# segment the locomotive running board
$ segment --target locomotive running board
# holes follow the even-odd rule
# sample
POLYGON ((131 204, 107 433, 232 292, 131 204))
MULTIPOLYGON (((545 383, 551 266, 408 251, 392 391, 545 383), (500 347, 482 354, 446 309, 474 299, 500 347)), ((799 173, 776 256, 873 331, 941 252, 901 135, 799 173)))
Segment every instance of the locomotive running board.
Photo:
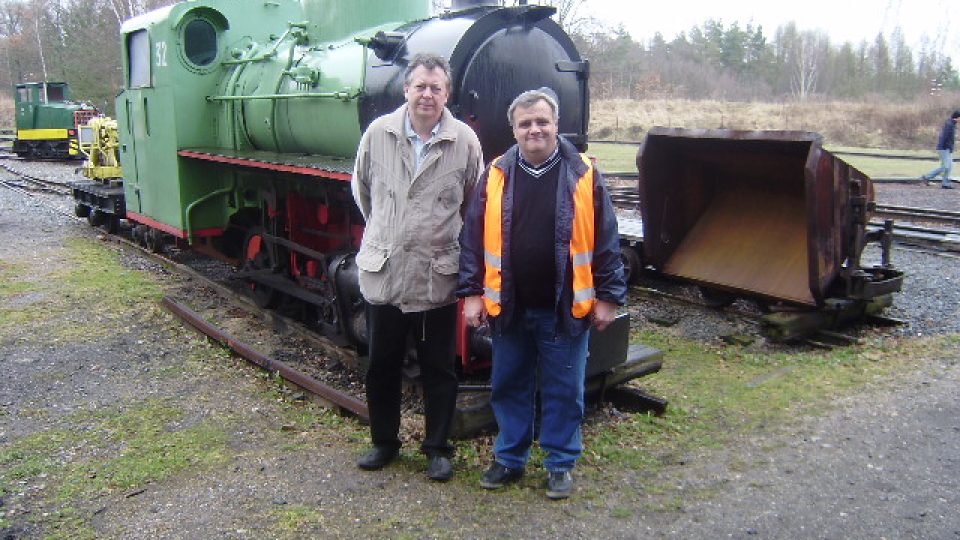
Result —
POLYGON ((352 177, 353 161, 343 158, 315 155, 294 155, 260 151, 239 151, 222 148, 192 148, 178 150, 178 156, 200 160, 229 164, 247 168, 261 169, 279 172, 330 179, 349 182, 352 177))

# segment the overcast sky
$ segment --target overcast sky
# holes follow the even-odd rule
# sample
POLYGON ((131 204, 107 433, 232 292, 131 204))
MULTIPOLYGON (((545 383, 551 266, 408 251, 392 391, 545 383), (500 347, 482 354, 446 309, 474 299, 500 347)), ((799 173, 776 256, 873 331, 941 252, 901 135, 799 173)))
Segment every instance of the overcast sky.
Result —
POLYGON ((576 13, 580 17, 594 17, 614 27, 622 23, 634 39, 646 43, 658 30, 668 42, 681 31, 686 31, 710 18, 722 21, 725 27, 736 21, 742 28, 749 22, 762 25, 765 37, 771 38, 779 25, 794 20, 800 30, 821 29, 829 35, 834 46, 850 40, 855 46, 865 39, 871 43, 879 31, 888 37, 899 25, 908 44, 917 52, 923 37, 952 58, 954 67, 960 67, 960 0, 814 0, 792 1, 764 0, 583 0, 576 13))

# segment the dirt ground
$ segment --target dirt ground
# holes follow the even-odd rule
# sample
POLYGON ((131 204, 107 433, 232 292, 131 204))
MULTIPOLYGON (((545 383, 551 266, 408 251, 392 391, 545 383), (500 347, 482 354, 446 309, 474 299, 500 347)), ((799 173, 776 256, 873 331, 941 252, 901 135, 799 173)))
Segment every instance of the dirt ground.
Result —
MULTIPOLYGON (((960 538, 960 402, 956 394, 960 377, 957 348, 918 362, 919 368, 907 377, 857 390, 824 415, 802 419, 789 430, 761 427, 730 445, 681 456, 662 456, 663 466, 654 476, 641 470, 603 469, 579 477, 574 498, 551 503, 543 496, 541 471, 531 471, 519 485, 497 493, 480 489, 476 483, 483 466, 473 455, 458 455, 456 477, 446 485, 429 482, 423 473, 424 460, 408 445, 400 462, 378 473, 361 472, 353 463, 366 444, 365 427, 320 409, 181 325, 156 304, 161 294, 183 294, 191 285, 180 276, 152 268, 148 278, 158 288, 125 305, 113 305, 85 295, 62 278, 76 263, 77 247, 96 245, 116 250, 87 226, 16 193, 0 190, 0 318, 0 448, 0 538, 218 538, 231 539, 300 538, 960 538), (21 449, 34 447, 45 459, 30 463, 21 449), (44 454, 50 444, 59 450, 44 454)), ((130 256, 122 256, 130 272, 139 272, 130 256)))

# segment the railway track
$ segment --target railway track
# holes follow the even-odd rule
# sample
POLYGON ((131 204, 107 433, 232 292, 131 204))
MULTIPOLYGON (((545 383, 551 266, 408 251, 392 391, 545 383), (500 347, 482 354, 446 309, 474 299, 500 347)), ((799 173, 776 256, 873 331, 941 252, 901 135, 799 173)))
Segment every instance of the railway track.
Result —
POLYGON ((960 228, 960 212, 934 209, 893 205, 882 205, 878 204, 875 208, 874 214, 882 217, 901 218, 906 221, 915 222, 932 222, 949 224, 956 228, 960 228))
MULTIPOLYGON (((164 308, 197 330, 230 349, 243 358, 268 371, 279 375, 345 414, 355 417, 363 422, 369 422, 369 413, 362 397, 327 384, 321 380, 326 378, 321 372, 327 370, 328 366, 304 366, 281 361, 261 353, 248 343, 231 335, 227 330, 205 319, 186 305, 186 300, 167 296, 162 303, 164 308)), ((342 348, 326 340, 296 320, 258 306, 251 298, 176 259, 176 250, 170 253, 157 253, 121 235, 106 235, 113 243, 189 278, 246 313, 249 318, 275 329, 281 329, 286 333, 294 333, 299 338, 309 343, 311 349, 332 360, 333 365, 345 365, 355 369, 359 369, 359 361, 354 351, 342 348)), ((27 175, 15 167, 0 163, 1 167, 16 176, 16 180, 0 179, 0 186, 36 199, 38 203, 61 215, 74 219, 80 219, 61 205, 53 204, 47 195, 66 197, 73 195, 70 189, 51 189, 57 186, 67 186, 64 183, 36 178, 27 175)))
MULTIPOLYGON (((150 260, 170 271, 190 278, 189 294, 178 294, 163 299, 162 306, 175 316, 211 339, 231 349, 236 355, 292 383, 316 399, 364 423, 370 421, 362 386, 363 359, 355 351, 333 343, 294 316, 258 306, 243 290, 243 281, 232 266, 205 258, 194 260, 195 252, 170 246, 155 253, 156 247, 133 241, 125 224, 117 235, 101 226, 105 238, 144 259, 150 260), (241 318, 253 320, 249 325, 267 328, 243 333, 254 336, 273 335, 279 343, 273 357, 263 354, 250 343, 260 343, 261 337, 239 338, 226 329, 237 327, 236 318, 222 313, 239 310, 247 315, 241 318), (195 293, 201 288, 211 291, 218 300, 212 302, 195 293), (309 345, 298 348, 288 344, 296 339, 309 345), (337 381, 348 382, 342 387, 337 381)), ((466 437, 491 427, 493 418, 486 399, 491 387, 484 381, 465 379, 461 384, 453 430, 457 437, 466 437)), ((631 387, 607 389, 605 398, 623 410, 663 412, 667 402, 631 387)), ((72 193, 68 190, 46 190, 21 188, 18 181, 0 185, 35 198, 38 203, 72 219, 80 219, 62 204, 69 200, 72 211, 72 193)), ((416 411, 420 405, 413 379, 417 373, 409 372, 410 379, 405 379, 405 410, 416 411)), ((660 370, 660 360, 648 361, 642 366, 647 374, 660 370)), ((13 167, 5 169, 15 175, 23 174, 13 167)))
POLYGON ((46 193, 60 195, 72 195, 72 189, 68 183, 54 181, 25 173, 18 169, 9 158, 4 160, 0 161, 0 167, 14 175, 18 179, 14 180, 2 180, 3 185, 12 189, 18 189, 24 191, 29 191, 46 193))
MULTIPOLYGON (((944 251, 960 252, 960 212, 898 205, 877 204, 873 213, 878 218, 894 218, 893 237, 898 243, 917 246, 944 251), (948 225, 944 228, 930 226, 930 224, 948 225)), ((634 187, 612 186, 609 190, 613 204, 620 209, 638 210, 640 203, 638 191, 634 187)), ((871 226, 880 227, 884 225, 882 220, 875 219, 870 222, 871 226)))
MULTIPOLYGON (((119 235, 109 235, 111 240, 178 273, 189 277, 199 285, 215 292, 217 297, 227 300, 233 306, 242 310, 255 326, 266 325, 273 332, 280 332, 307 342, 312 352, 325 360, 319 364, 300 357, 282 361, 263 353, 248 342, 234 336, 224 327, 213 322, 187 306, 189 299, 167 296, 162 301, 163 307, 196 330, 230 349, 240 357, 292 383, 328 405, 365 423, 369 422, 369 414, 363 395, 344 390, 324 381, 338 376, 330 374, 346 366, 359 373, 360 361, 353 349, 345 349, 327 340, 296 319, 257 305, 251 297, 243 293, 240 285, 230 287, 222 279, 214 279, 202 268, 198 269, 178 260, 178 250, 155 252, 150 248, 119 235)), ((225 264, 205 260, 208 265, 219 266, 222 273, 225 264)))

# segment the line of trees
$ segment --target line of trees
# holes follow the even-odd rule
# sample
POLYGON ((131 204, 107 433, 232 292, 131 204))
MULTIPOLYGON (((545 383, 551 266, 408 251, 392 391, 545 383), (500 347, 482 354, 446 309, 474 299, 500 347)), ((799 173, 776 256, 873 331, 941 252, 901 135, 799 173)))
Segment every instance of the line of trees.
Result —
MULTIPOLYGON (((873 42, 833 44, 822 32, 799 29, 792 23, 781 26, 769 38, 761 27, 709 20, 668 41, 659 33, 641 44, 622 27, 611 29, 575 18, 583 0, 542 0, 558 8, 557 20, 569 30, 584 57, 591 60, 591 89, 594 99, 676 97, 695 99, 761 100, 806 99, 815 96, 856 99, 874 95, 908 99, 930 92, 960 90, 960 78, 950 59, 927 45, 915 54, 899 30, 888 36, 879 33, 873 42)), ((70 83, 74 95, 111 113, 113 99, 121 84, 119 27, 124 20, 175 1, 171 0, 0 0, 0 83, 5 89, 21 81, 60 80, 70 83)), ((442 1, 432 0, 438 10, 442 1)))
POLYGON ((831 98, 856 99, 877 95, 892 99, 912 99, 928 93, 960 90, 960 79, 951 59, 926 43, 915 54, 899 28, 887 37, 880 32, 872 42, 834 44, 823 31, 801 30, 792 22, 779 26, 769 38, 761 26, 728 24, 709 19, 667 42, 659 32, 646 43, 637 42, 623 27, 612 29, 588 23, 573 24, 571 32, 582 55, 591 60, 591 89, 595 98, 627 98, 676 97, 696 99, 758 100, 806 99, 816 96, 831 98))
POLYGON ((9 96, 15 83, 33 81, 65 81, 70 84, 73 99, 86 101, 106 111, 112 111, 114 98, 121 86, 120 25, 125 20, 171 2, 162 0, 0 0, 0 81, 9 96))

